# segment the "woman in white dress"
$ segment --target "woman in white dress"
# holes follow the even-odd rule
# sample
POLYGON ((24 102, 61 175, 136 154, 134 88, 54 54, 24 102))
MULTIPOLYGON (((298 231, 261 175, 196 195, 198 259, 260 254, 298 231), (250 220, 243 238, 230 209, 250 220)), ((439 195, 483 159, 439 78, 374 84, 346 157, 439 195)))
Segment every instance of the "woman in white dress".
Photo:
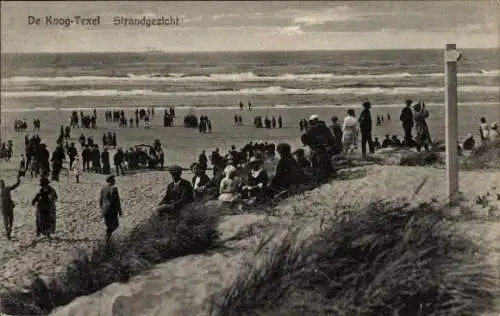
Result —
POLYGON ((230 165, 224 169, 225 177, 221 180, 220 189, 220 194, 218 200, 225 202, 234 202, 239 199, 240 195, 240 191, 241 183, 240 179, 236 175, 237 170, 234 166, 230 165))
POLYGON ((359 131, 358 122, 355 116, 355 112, 352 108, 347 111, 348 116, 344 118, 342 130, 343 132, 342 138, 343 146, 345 154, 350 153, 357 149, 358 135, 359 131))

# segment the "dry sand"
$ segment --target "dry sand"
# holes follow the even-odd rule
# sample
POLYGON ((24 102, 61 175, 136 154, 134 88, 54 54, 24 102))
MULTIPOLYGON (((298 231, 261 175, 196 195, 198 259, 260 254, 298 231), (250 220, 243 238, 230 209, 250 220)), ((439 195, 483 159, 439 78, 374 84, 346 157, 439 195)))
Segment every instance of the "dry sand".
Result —
MULTIPOLYGON (((60 183, 52 183, 59 196, 56 239, 50 243, 35 237, 35 210, 29 203, 38 189, 38 180, 26 178, 12 196, 16 204, 13 239, 10 243, 0 233, 0 283, 8 286, 14 284, 23 285, 34 271, 48 278, 64 269, 78 249, 89 250, 104 234, 104 226, 97 203, 98 192, 106 176, 91 174, 83 174, 80 184, 75 184, 73 178, 68 178, 63 173, 60 183)), ((167 164, 180 164, 186 167, 195 160, 202 149, 209 151, 219 146, 223 154, 232 144, 240 146, 250 140, 287 141, 295 147, 299 146, 299 131, 295 122, 314 111, 326 119, 332 115, 343 116, 345 109, 330 109, 312 110, 308 109, 286 110, 274 109, 243 113, 245 124, 251 124, 254 115, 284 115, 285 129, 256 129, 252 126, 233 127, 232 117, 236 111, 218 110, 202 110, 214 121, 214 133, 199 136, 198 130, 185 129, 181 127, 167 128, 160 127, 162 120, 158 110, 153 129, 135 128, 120 129, 113 124, 100 123, 101 128, 94 130, 73 129, 72 134, 75 143, 80 133, 91 136, 101 145, 102 132, 113 131, 117 132, 119 145, 125 147, 135 144, 150 143, 157 137, 164 144, 167 164)), ((419 196, 423 199, 442 195, 444 179, 444 170, 420 168, 376 167, 362 171, 370 176, 361 179, 335 182, 285 202, 273 212, 277 223, 302 222, 307 226, 309 221, 318 222, 320 217, 332 215, 334 206, 365 204, 373 199, 386 197, 391 198, 410 193, 427 174, 431 177, 419 196)), ((221 280, 229 277, 228 271, 236 271, 242 255, 241 250, 202 256, 190 256, 166 263, 153 270, 163 277, 151 276, 152 280, 158 279, 158 299, 169 306, 161 315, 196 315, 201 303, 208 294, 219 288, 221 280), (196 304, 191 304, 191 298, 176 301, 186 293, 196 298, 196 304), (208 283, 202 281, 205 277, 208 283)), ((118 235, 125 233, 150 216, 154 205, 158 203, 170 178, 167 172, 154 171, 118 177, 117 185, 122 197, 124 213, 118 235)), ((42 121, 41 137, 53 151, 60 124, 67 124, 70 112, 54 111, 50 112, 8 113, 5 118, 2 112, 2 122, 7 123, 15 118, 25 117, 30 124, 33 117, 39 117, 42 121)), ((24 133, 15 133, 10 125, 2 127, 2 140, 14 140, 14 157, 10 163, 2 163, 0 177, 6 179, 8 186, 14 182, 20 154, 24 152, 24 133)), ((96 295, 76 300, 75 305, 82 304, 86 306, 79 315, 112 315, 108 313, 96 314, 88 304, 88 299, 96 299, 105 309, 113 306, 113 298, 104 298, 102 293, 114 293, 113 287, 121 287, 139 294, 143 286, 149 287, 146 274, 136 278, 131 284, 138 282, 138 287, 127 285, 112 285, 96 295)), ((461 173, 463 192, 472 198, 478 193, 489 189, 495 182, 498 187, 498 173, 474 173, 461 173)), ((381 127, 376 127, 374 134, 380 134, 400 132, 400 123, 395 119, 381 127)), ((137 313, 118 312, 113 315, 141 315, 143 307, 132 297, 121 302, 133 305, 137 313)), ((439 115, 441 108, 435 108, 436 118, 429 122, 431 130, 442 135, 439 115)), ((256 218, 235 217, 232 224, 225 224, 232 230, 256 218)), ((237 243, 239 248, 251 249, 259 238, 254 237, 237 243)), ((473 108, 474 117, 492 112, 490 107, 473 108)), ((391 109, 393 118, 397 118, 398 109, 391 109)), ((474 119, 467 121, 467 126, 475 126, 474 119)), ((181 117, 188 112, 178 110, 177 115, 181 117)))
MULTIPOLYGON (((89 296, 79 298, 67 306, 57 309, 52 315, 67 316, 156 315, 160 316, 189 315, 206 315, 207 299, 230 281, 244 264, 252 264, 252 255, 262 237, 274 229, 284 229, 289 223, 300 224, 311 231, 317 230, 323 216, 334 216, 339 205, 354 205, 364 206, 376 197, 393 199, 401 197, 411 197, 414 190, 422 179, 427 178, 427 183, 418 195, 417 200, 425 201, 432 197, 441 198, 444 194, 445 175, 444 170, 412 167, 386 166, 382 167, 362 167, 366 171, 367 177, 344 181, 335 181, 305 194, 290 198, 275 209, 272 216, 254 215, 238 215, 228 217, 219 227, 226 238, 233 236, 243 229, 249 234, 247 238, 229 243, 231 250, 184 257, 162 264, 143 274, 135 277, 127 284, 113 284, 98 292, 89 296)), ((492 187, 499 186, 500 172, 474 172, 461 172, 460 179, 464 195, 471 200, 479 193, 493 192, 492 187)), ((466 230, 492 241, 492 263, 500 267, 500 223, 494 222, 473 221, 463 225, 466 230)))

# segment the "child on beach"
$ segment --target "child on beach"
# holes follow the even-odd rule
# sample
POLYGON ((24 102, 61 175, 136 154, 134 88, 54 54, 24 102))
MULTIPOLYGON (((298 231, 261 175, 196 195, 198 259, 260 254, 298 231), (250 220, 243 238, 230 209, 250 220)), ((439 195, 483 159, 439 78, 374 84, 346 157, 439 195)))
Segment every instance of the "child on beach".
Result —
POLYGON ((73 163, 73 170, 72 170, 74 175, 76 179, 76 183, 79 183, 79 179, 81 172, 81 168, 80 161, 78 157, 76 157, 74 162, 73 163))
POLYGON ((498 127, 497 123, 493 123, 491 127, 489 133, 489 141, 495 141, 498 133, 497 132, 498 127))

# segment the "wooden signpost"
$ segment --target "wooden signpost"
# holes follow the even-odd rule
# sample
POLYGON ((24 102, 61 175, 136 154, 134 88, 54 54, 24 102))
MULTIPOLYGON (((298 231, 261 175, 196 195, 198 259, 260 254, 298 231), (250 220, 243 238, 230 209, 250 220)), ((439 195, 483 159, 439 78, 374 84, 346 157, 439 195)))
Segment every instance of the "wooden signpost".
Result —
POLYGON ((446 158, 446 162, 448 193, 448 198, 450 203, 454 202, 458 196, 459 189, 458 168, 458 147, 457 136, 458 132, 457 123, 458 118, 457 89, 457 64, 461 57, 461 53, 457 52, 455 44, 446 44, 444 56, 445 62, 445 112, 446 158))

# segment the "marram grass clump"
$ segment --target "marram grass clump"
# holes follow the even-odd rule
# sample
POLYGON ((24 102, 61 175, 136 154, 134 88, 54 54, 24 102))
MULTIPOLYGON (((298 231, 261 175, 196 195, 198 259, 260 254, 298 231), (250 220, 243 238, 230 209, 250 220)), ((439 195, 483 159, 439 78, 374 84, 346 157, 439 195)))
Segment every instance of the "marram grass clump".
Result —
POLYGON ((494 300, 498 292, 498 275, 494 268, 487 263, 488 250, 485 246, 472 240, 447 219, 445 207, 432 204, 413 206, 402 202, 394 203, 376 202, 363 211, 344 213, 319 234, 306 240, 298 240, 295 233, 289 233, 275 249, 260 259, 260 264, 252 265, 242 271, 231 284, 212 298, 210 313, 217 316, 256 315, 361 315, 368 316, 391 315, 417 316, 426 315, 476 315, 482 312, 495 310, 494 300))
POLYGON ((135 229, 127 236, 121 240, 117 240, 111 245, 102 242, 89 254, 82 253, 69 265, 64 273, 52 280, 46 281, 36 276, 26 291, 16 289, 7 291, 0 295, 0 311, 12 315, 46 315, 56 307, 66 305, 79 296, 91 294, 115 282, 126 282, 133 276, 159 263, 182 256, 204 252, 219 245, 219 234, 217 230, 219 219, 218 215, 203 208, 189 207, 182 212, 176 226, 164 216, 155 215, 148 221, 135 229))

